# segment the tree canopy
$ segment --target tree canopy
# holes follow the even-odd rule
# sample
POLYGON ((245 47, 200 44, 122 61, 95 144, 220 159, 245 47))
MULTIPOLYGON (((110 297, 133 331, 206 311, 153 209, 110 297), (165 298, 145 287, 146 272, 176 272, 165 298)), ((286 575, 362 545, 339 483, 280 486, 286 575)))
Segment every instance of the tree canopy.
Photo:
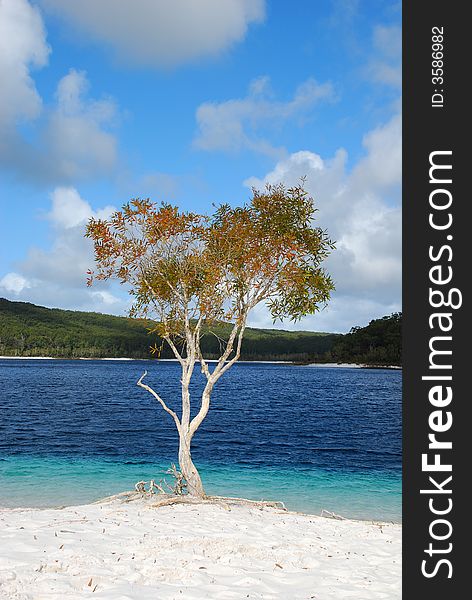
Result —
POLYGON ((334 247, 325 231, 312 225, 315 212, 313 201, 301 186, 286 190, 281 184, 261 192, 254 190, 251 202, 241 207, 233 208, 226 204, 220 206, 211 217, 189 212, 180 212, 177 207, 164 203, 158 206, 147 200, 135 199, 113 214, 109 220, 90 219, 86 235, 94 241, 97 272, 90 271, 88 282, 113 278, 130 285, 130 291, 135 300, 131 312, 131 316, 152 317, 157 321, 156 332, 164 338, 180 338, 185 341, 185 325, 199 329, 202 324, 221 321, 230 322, 245 320, 249 311, 261 301, 265 301, 274 320, 290 319, 295 321, 318 310, 327 302, 334 285, 320 264, 334 247))

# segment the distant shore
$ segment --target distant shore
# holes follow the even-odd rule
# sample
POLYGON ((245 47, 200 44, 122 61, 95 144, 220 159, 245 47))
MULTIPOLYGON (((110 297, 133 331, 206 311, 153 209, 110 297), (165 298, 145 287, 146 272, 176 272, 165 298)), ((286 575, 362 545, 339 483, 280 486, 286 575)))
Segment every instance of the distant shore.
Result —
MULTIPOLYGON (((0 356, 0 360, 4 359, 7 360, 62 360, 79 361, 77 360, 86 361, 141 361, 145 362, 149 361, 156 362, 178 362, 178 360, 174 358, 155 359, 151 358, 146 359, 142 358, 116 357, 95 358, 93 357, 75 357, 77 358, 63 357, 37 356, 0 356)), ((253 363, 262 364, 294 364, 290 361, 274 361, 260 360, 249 361, 239 360, 238 363, 242 363, 249 364, 253 363)), ((206 363, 215 363, 219 361, 216 359, 206 359, 206 363)))
POLYGON ((334 368, 332 367, 341 368, 350 368, 373 369, 392 369, 401 370, 403 367, 396 365, 372 365, 360 363, 309 363, 302 366, 311 367, 315 367, 320 368, 327 367, 334 368))
MULTIPOLYGON (((252 361, 244 360, 239 360, 238 363, 249 364, 282 364, 321 368, 352 368, 375 369, 381 369, 402 370, 402 366, 396 365, 372 365, 360 363, 337 363, 333 362, 327 363, 305 363, 301 364, 296 361, 279 361, 257 360, 252 361)), ((37 356, 0 356, 0 360, 66 360, 75 361, 79 360, 86 361, 141 361, 145 362, 149 361, 156 362, 158 360, 150 358, 148 359, 142 358, 116 357, 95 358, 91 357, 79 357, 75 358, 65 357, 37 356)), ((159 362, 177 362, 177 359, 159 359, 159 362)), ((206 363, 216 363, 217 359, 207 359, 206 363)))
POLYGON ((203 504, 154 507, 152 501, 144 499, 127 503, 115 499, 93 504, 57 509, 0 509, 0 583, 5 597, 72 598, 91 593, 104 600, 121 597, 199 600, 205 598, 224 599, 249 597, 335 600, 348 594, 353 600, 401 599, 401 525, 395 524, 332 519, 283 511, 279 509, 228 503, 221 505, 203 504))

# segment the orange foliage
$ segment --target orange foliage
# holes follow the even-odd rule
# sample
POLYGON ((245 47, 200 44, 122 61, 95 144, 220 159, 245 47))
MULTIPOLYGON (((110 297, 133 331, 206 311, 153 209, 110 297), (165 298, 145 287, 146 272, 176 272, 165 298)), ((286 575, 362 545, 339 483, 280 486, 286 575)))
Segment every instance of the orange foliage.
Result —
POLYGON ((287 189, 282 184, 260 191, 254 190, 249 204, 234 208, 227 204, 221 205, 211 217, 182 211, 169 204, 154 205, 149 199, 133 199, 112 215, 109 220, 90 219, 85 235, 94 241, 96 272, 88 271, 88 286, 95 280, 116 279, 128 285, 135 300, 131 313, 135 316, 153 316, 158 322, 156 333, 165 336, 180 336, 186 323, 228 320, 235 322, 247 318, 247 314, 258 302, 266 302, 274 319, 298 319, 317 310, 328 301, 334 284, 320 265, 334 246, 322 229, 313 225, 315 210, 313 201, 301 186, 287 189))

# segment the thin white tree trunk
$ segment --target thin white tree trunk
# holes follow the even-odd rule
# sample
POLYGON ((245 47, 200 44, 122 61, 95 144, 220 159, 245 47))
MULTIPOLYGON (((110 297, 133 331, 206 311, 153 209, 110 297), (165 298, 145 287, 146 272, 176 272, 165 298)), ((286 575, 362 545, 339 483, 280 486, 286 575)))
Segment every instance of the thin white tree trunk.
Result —
POLYGON ((200 475, 192 460, 190 449, 190 437, 182 431, 179 434, 179 463, 180 469, 187 483, 187 490, 190 495, 200 498, 206 496, 200 475))
MULTIPOLYGON (((194 363, 191 359, 187 358, 185 366, 183 364, 181 386, 182 384, 182 412, 181 425, 179 429, 179 454, 178 456, 180 469, 187 483, 187 490, 190 495, 197 497, 204 497, 205 493, 200 475, 191 458, 191 440, 193 436, 189 433, 190 415, 190 396, 189 389, 190 381, 193 370, 194 363)), ((193 349, 189 354, 194 354, 193 349)))
POLYGON ((201 318, 198 322, 195 332, 191 332, 190 324, 186 314, 186 328, 187 358, 183 357, 169 337, 165 337, 182 367, 181 385, 182 389, 182 412, 180 420, 175 412, 170 409, 156 392, 142 382, 146 371, 137 384, 150 392, 173 418, 179 434, 179 452, 178 457, 180 470, 186 481, 188 494, 201 499, 206 496, 200 475, 192 460, 191 453, 191 442, 195 433, 207 415, 210 407, 210 400, 213 387, 218 380, 240 357, 242 340, 246 324, 248 309, 244 309, 240 319, 234 326, 227 343, 226 348, 212 373, 209 369, 200 349, 200 336, 201 318), (192 375, 197 357, 200 361, 202 370, 208 380, 202 394, 200 409, 194 418, 190 419, 191 402, 189 388, 192 375), (235 355, 229 359, 234 347, 236 341, 235 355))

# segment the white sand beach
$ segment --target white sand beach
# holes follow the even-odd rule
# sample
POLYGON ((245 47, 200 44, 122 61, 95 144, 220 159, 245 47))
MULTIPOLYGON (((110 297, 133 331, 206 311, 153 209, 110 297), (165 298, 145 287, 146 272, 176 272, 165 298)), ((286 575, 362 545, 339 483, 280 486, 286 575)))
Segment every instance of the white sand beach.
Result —
POLYGON ((401 598, 401 525, 337 520, 268 508, 230 504, 226 506, 206 504, 153 507, 152 502, 142 499, 129 503, 116 499, 93 504, 59 509, 0 509, 0 598, 12 600, 58 600, 91 597, 106 600, 142 600, 199 599, 228 600, 255 599, 376 600, 401 598))

